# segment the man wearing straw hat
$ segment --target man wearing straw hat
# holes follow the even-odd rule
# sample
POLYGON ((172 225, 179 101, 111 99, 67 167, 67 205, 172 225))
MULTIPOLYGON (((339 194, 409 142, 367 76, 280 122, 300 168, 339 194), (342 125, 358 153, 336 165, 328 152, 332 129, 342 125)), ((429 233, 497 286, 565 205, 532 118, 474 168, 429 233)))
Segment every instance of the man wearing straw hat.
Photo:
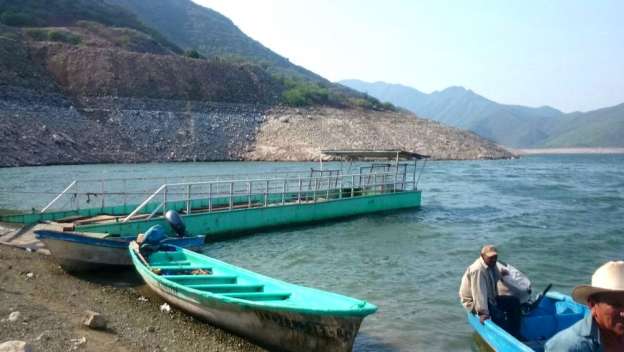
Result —
POLYGON ((615 351, 624 351, 624 261, 610 261, 598 268, 593 275, 591 285, 585 285, 577 286, 573 291, 572 296, 574 300, 589 307, 591 311, 586 317, 570 327, 558 333, 546 343, 545 351, 572 351, 579 352, 602 351, 606 352, 615 351))

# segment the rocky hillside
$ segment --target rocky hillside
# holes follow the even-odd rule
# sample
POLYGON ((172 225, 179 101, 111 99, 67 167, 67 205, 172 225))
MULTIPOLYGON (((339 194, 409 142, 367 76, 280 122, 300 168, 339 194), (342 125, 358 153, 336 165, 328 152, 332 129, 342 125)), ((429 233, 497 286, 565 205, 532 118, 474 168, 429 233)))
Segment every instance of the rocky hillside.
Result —
POLYGON ((88 7, 94 0, 65 1, 51 0, 55 11, 70 5, 71 9, 48 16, 41 2, 30 0, 23 2, 33 7, 16 7, 14 2, 0 1, 0 20, 12 26, 0 25, 0 166, 8 166, 110 162, 121 163, 163 161, 258 160, 316 160, 320 148, 402 148, 432 155, 437 158, 497 158, 511 155, 496 146, 473 135, 400 112, 367 96, 333 92, 323 85, 290 77, 277 78, 261 65, 218 58, 207 59, 193 55, 181 55, 182 51, 120 8, 109 5, 88 7), (100 20, 112 14, 118 15, 113 24, 100 20), (285 97, 294 105, 303 106, 298 108, 283 106, 285 97), (334 123, 336 128, 322 129, 334 123))
POLYGON ((245 157, 252 160, 318 160, 322 149, 399 149, 413 151, 428 155, 435 159, 493 159, 508 158, 512 156, 508 151, 469 132, 455 128, 446 126, 431 120, 416 118, 413 114, 405 112, 386 112, 382 113, 352 109, 315 108, 309 109, 273 108, 267 111, 264 121, 258 132, 254 143, 245 157))

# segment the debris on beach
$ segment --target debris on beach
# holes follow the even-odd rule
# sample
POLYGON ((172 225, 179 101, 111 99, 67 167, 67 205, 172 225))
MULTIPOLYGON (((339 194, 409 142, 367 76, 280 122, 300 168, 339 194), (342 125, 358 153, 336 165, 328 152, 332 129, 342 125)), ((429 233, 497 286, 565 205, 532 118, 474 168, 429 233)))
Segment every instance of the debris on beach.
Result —
POLYGON ((72 349, 75 350, 79 348, 79 346, 81 346, 87 343, 87 340, 84 336, 78 339, 71 339, 70 341, 73 345, 72 349))
POLYGON ((149 301, 146 297, 142 296, 141 295, 138 299, 138 301, 143 302, 147 302, 149 301))
POLYGON ((166 303, 164 303, 160 306, 160 310, 161 312, 170 313, 171 309, 170 305, 166 303))
POLYGON ((91 310, 87 310, 84 312, 83 325, 84 325, 92 329, 99 330, 105 330, 107 327, 107 322, 105 318, 99 313, 91 310))
POLYGON ((30 345, 23 341, 15 340, 11 340, 13 341, 8 341, 1 343, 0 344, 0 352, 32 352, 32 348, 30 345))
POLYGON ((8 319, 6 319, 10 322, 14 322, 18 320, 21 314, 19 311, 15 311, 11 313, 10 312, 8 319))
POLYGON ((30 279, 34 278, 34 273, 32 272, 28 272, 26 275, 27 280, 28 279, 30 279))

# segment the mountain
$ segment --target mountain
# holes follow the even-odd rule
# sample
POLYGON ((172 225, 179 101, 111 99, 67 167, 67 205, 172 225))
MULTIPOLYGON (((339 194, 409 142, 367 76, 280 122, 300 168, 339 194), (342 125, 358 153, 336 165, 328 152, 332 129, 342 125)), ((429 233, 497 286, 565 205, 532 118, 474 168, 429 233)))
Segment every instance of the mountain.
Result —
POLYGON ((545 147, 624 147, 624 103, 616 106, 601 109, 583 113, 577 112, 564 115, 553 128, 551 135, 541 145, 545 147))
MULTIPOLYGON (((347 148, 400 148, 430 154, 437 159, 508 158, 512 156, 509 152, 471 133, 421 119, 349 88, 333 83, 284 63, 284 70, 279 72, 279 62, 269 64, 251 56, 246 59, 232 59, 237 44, 219 43, 222 56, 204 56, 176 37, 168 37, 127 8, 100 0, 30 0, 16 1, 0 0, 0 141, 0 167, 25 165, 233 160, 317 160, 320 149, 347 148)), ((143 0, 142 4, 161 4, 176 5, 215 16, 202 17, 201 28, 225 26, 242 36, 229 20, 206 9, 198 9, 188 0, 143 0)), ((187 20, 200 16, 195 12, 187 20)))
POLYGON ((452 126, 467 129, 503 145, 519 148, 534 147, 568 147, 575 146, 598 147, 624 147, 624 139, 615 137, 624 133, 624 113, 621 105, 585 113, 577 113, 565 114, 558 110, 547 106, 535 108, 516 105, 499 104, 462 87, 453 87, 427 94, 406 86, 381 82, 369 83, 357 80, 346 80, 339 83, 368 94, 382 101, 386 101, 407 109, 422 117, 430 118, 452 126))
POLYGON ((140 20, 149 26, 156 29, 168 39, 186 50, 194 49, 206 57, 223 57, 246 60, 268 66, 275 72, 290 74, 317 81, 329 82, 322 77, 300 66, 293 64, 286 58, 280 56, 245 34, 228 18, 213 10, 199 5, 189 0, 105 0, 106 2, 120 6, 136 14, 140 20))

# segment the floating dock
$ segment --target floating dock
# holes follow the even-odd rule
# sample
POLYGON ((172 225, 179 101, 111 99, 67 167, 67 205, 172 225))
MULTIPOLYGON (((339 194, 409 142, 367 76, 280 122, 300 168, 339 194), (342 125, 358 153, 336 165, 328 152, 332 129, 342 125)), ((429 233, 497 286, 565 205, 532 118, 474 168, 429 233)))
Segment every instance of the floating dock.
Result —
POLYGON ((130 179, 73 181, 46 206, 38 212, 0 216, 0 222, 30 225, 44 222, 74 232, 106 233, 111 235, 130 236, 144 232, 153 225, 159 224, 172 231, 164 218, 166 210, 174 210, 180 213, 190 233, 206 235, 208 241, 273 227, 316 222, 371 213, 421 207, 421 194, 418 184, 427 157, 419 154, 396 150, 376 151, 333 150, 323 152, 326 158, 341 159, 340 168, 328 168, 321 162, 319 168, 313 168, 297 174, 261 174, 248 176, 210 177, 212 179, 187 182, 169 182, 162 184, 149 193, 127 191, 128 184, 139 183, 141 179, 130 179), (132 195, 143 194, 143 202, 128 202, 132 195), (70 204, 70 208, 54 209, 64 201, 70 204), (112 183, 124 185, 115 189, 107 185, 112 183), (96 202, 100 202, 98 208, 91 205, 96 202))

